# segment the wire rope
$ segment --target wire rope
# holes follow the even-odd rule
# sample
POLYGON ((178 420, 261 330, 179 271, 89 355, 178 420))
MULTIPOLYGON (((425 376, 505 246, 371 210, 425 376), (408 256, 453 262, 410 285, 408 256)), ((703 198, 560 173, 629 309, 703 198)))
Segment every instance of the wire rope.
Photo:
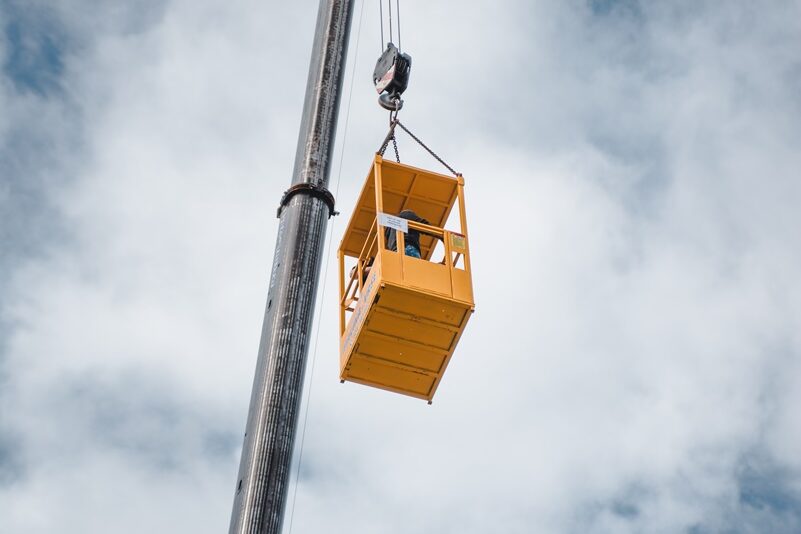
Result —
POLYGON ((383 52, 385 44, 384 38, 384 34, 383 29, 384 31, 383 20, 383 0, 379 0, 380 27, 381 44, 380 48, 381 52, 383 52))
MULTIPOLYGON (((303 420, 298 456, 289 525, 289 534, 291 534, 292 530, 299 483, 299 474, 302 462, 308 416, 311 403, 313 382, 319 343, 319 338, 323 309, 321 305, 317 314, 317 325, 312 356, 311 368, 309 374, 309 384, 303 420)), ((338 197, 341 182, 342 168, 347 137, 355 75, 358 58, 359 46, 364 6, 364 0, 362 0, 359 15, 359 20, 356 39, 348 100, 343 133, 343 140, 339 156, 338 170, 334 196, 338 197)), ((331 247, 334 229, 336 225, 336 217, 331 225, 325 249, 326 253, 326 259, 323 277, 323 285, 320 300, 324 302, 331 256, 331 247)))
POLYGON ((391 0, 387 0, 388 4, 389 30, 390 38, 390 42, 394 42, 393 36, 392 15, 392 9, 391 0))

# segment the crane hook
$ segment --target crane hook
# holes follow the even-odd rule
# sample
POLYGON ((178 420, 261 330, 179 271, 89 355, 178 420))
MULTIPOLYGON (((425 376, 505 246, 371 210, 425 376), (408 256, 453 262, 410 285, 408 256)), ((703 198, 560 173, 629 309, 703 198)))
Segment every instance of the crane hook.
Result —
POLYGON ((396 113, 402 109, 403 105, 403 100, 400 98, 399 93, 382 93, 379 97, 378 101, 380 106, 388 111, 396 113))

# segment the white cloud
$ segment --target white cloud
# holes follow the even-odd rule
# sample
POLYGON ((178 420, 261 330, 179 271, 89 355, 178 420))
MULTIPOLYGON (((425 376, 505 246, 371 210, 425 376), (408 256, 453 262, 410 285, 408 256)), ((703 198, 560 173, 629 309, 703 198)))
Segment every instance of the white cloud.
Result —
MULTIPOLYGON (((798 157, 799 7, 790 1, 756 11, 747 4, 511 3, 499 5, 404 4, 404 45, 415 60, 403 121, 466 176, 478 307, 433 405, 337 381, 334 261, 329 269, 292 532, 619 532, 796 531, 801 521, 798 399, 801 338, 798 157)), ((35 189, 64 238, 38 240, 34 256, 15 251, 2 297, 3 424, 0 457, 0 512, 12 532, 89 532, 220 531, 228 523, 277 222, 274 208, 290 177, 317 5, 280 5, 243 1, 226 4, 177 1, 137 10, 110 6, 93 16, 88 3, 75 1, 48 12, 78 44, 65 55, 64 94, 43 98, 20 94, 6 76, 1 85, 3 148, 39 114, 52 132, 37 171, 59 174, 58 187, 35 189)), ((338 201, 343 217, 333 223, 335 243, 386 125, 368 81, 378 49, 375 5, 366 5, 338 201)), ((419 164, 428 161, 400 134, 401 156, 419 164)), ((9 175, 3 190, 16 191, 23 176, 9 175)), ((15 209, 15 221, 33 215, 15 209)))

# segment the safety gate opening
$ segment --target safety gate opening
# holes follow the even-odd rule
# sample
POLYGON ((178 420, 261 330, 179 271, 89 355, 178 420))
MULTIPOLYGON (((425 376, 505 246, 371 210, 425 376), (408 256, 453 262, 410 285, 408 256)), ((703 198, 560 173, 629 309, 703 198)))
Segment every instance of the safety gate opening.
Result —
POLYGON ((380 155, 376 155, 338 250, 339 270, 340 379, 420 398, 431 402, 474 307, 464 195, 464 181, 461 175, 452 177, 385 160, 380 155), (444 228, 453 213, 459 227, 456 231, 444 228))

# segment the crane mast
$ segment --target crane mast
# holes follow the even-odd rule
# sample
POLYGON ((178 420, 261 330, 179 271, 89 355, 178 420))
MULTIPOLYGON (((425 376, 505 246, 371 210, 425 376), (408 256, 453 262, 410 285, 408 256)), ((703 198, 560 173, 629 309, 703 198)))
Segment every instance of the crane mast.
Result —
POLYGON ((280 534, 288 489, 289 473, 301 399, 302 388, 328 218, 334 214, 334 198, 328 190, 331 163, 354 0, 321 0, 319 8, 305 99, 291 186, 283 195, 278 212, 280 220, 250 405, 230 525, 229 534, 280 534))

